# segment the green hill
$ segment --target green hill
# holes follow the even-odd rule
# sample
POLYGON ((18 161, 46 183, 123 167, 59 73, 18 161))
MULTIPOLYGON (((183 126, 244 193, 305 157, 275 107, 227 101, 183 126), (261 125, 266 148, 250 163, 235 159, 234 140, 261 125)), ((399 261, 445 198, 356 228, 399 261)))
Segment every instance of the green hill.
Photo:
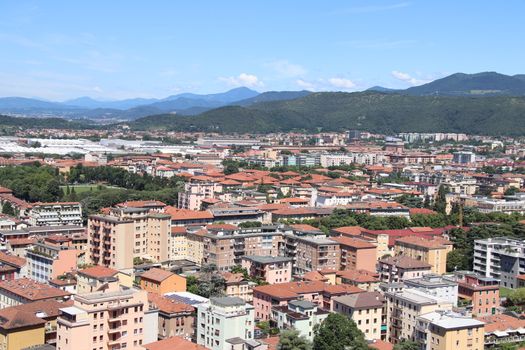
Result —
POLYGON ((307 96, 294 100, 257 103, 247 107, 232 106, 219 108, 194 116, 160 115, 141 118, 129 124, 135 129, 161 129, 170 130, 261 133, 298 130, 313 131, 336 131, 348 129, 359 129, 382 133, 409 132, 454 132, 474 134, 506 135, 521 136, 525 135, 525 97, 492 96, 483 98, 443 96, 414 96, 403 94, 382 93, 369 91, 356 93, 328 92, 313 93, 307 96))

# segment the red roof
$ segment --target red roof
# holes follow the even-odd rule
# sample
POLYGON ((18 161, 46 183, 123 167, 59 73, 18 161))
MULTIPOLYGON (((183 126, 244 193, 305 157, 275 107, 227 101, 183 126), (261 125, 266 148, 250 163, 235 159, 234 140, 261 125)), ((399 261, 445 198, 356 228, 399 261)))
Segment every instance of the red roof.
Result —
POLYGON ((207 348, 203 346, 197 344, 180 337, 175 336, 168 338, 148 344, 142 345, 146 350, 207 350, 207 348))
POLYGON ((180 209, 169 206, 165 208, 165 213, 172 215, 172 220, 185 220, 206 219, 213 219, 213 214, 209 211, 197 211, 186 209, 180 209))
POLYGON ((341 245, 351 247, 357 249, 375 249, 376 247, 375 245, 366 241, 362 239, 358 238, 344 236, 340 236, 338 237, 333 237, 331 238, 332 240, 337 242, 341 245))
POLYGON ((117 270, 103 266, 97 265, 95 266, 89 267, 78 271, 79 274, 87 276, 96 279, 107 278, 115 276, 118 272, 117 270))

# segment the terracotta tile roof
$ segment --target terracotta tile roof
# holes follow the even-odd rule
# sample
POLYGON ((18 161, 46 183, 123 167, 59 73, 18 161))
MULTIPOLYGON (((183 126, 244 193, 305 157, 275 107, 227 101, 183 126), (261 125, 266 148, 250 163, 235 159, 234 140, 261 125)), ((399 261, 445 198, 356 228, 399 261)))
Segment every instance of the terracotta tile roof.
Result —
POLYGON ((303 231, 319 231, 319 229, 307 224, 293 224, 289 226, 296 230, 303 231))
POLYGON ((269 204, 264 204, 257 207, 257 209, 264 211, 273 211, 282 209, 286 209, 290 208, 288 205, 279 203, 271 203, 269 204))
POLYGON ((378 273, 365 270, 345 270, 337 272, 337 276, 347 280, 352 281, 356 283, 368 283, 379 282, 379 275, 378 273))
POLYGON ((302 282, 294 282, 282 283, 270 285, 258 286, 254 288, 254 296, 256 292, 258 292, 269 295, 277 299, 295 299, 304 294, 318 293, 335 294, 356 293, 364 291, 354 286, 346 285, 330 285, 320 281, 304 281, 302 282))
POLYGON ((160 283, 161 282, 174 275, 172 272, 158 268, 151 268, 150 270, 146 271, 141 275, 141 279, 146 279, 160 283))
POLYGON ((308 203, 309 201, 310 200, 303 198, 294 197, 290 198, 283 198, 279 200, 281 204, 282 203, 292 203, 290 204, 297 203, 308 203))
POLYGON ((172 220, 186 220, 207 219, 213 219, 213 214, 209 211, 197 211, 186 209, 180 209, 172 207, 165 207, 165 213, 172 215, 172 220))
POLYGON ((271 337, 259 339, 257 340, 268 345, 268 350, 277 350, 280 339, 278 336, 275 336, 271 337))
POLYGON ((19 268, 23 267, 26 263, 26 259, 24 258, 4 253, 6 252, 0 252, 0 263, 2 263, 19 268))
POLYGON ((332 231, 336 232, 343 235, 352 236, 359 236, 364 229, 362 227, 358 226, 344 226, 346 227, 341 227, 333 229, 332 231))
POLYGON ((430 209, 424 208, 410 208, 409 211, 410 215, 419 215, 417 214, 424 215, 435 215, 439 214, 437 212, 430 209))
POLYGON ((328 278, 326 277, 318 271, 311 271, 306 273, 302 276, 303 281, 304 280, 313 281, 322 281, 324 282, 328 281, 328 278))
POLYGON ((142 345, 146 350, 208 350, 205 347, 179 337, 174 336, 169 338, 148 344, 142 345))
POLYGON ((17 280, 4 281, 0 282, 0 290, 4 290, 28 300, 33 301, 49 299, 63 298, 71 294, 60 289, 49 286, 49 285, 37 282, 28 278, 15 279, 17 280))
POLYGON ((492 315, 481 317, 477 317, 476 319, 481 321, 485 323, 485 333, 488 333, 496 331, 505 331, 511 329, 525 328, 525 320, 519 319, 515 317, 508 315, 502 314, 497 315, 492 315))
POLYGON ((103 266, 97 265, 95 266, 89 267, 78 271, 78 274, 87 276, 92 278, 99 279, 107 278, 115 276, 118 272, 118 270, 117 270, 103 266))
POLYGON ((118 207, 130 207, 134 208, 151 207, 164 207, 167 205, 166 204, 160 201, 155 200, 152 200, 148 201, 128 201, 115 205, 118 207))
POLYGON ((429 249, 442 249, 446 248, 446 245, 450 245, 453 243, 441 237, 433 237, 430 239, 425 237, 417 236, 406 236, 396 240, 396 245, 410 244, 410 245, 422 248, 429 249))
POLYGON ((33 238, 12 238, 14 239, 9 239, 8 242, 11 246, 20 246, 29 245, 33 244, 37 242, 37 240, 33 238))
POLYGON ((366 292, 353 294, 337 297, 333 300, 353 308, 358 309, 364 309, 382 307, 384 299, 380 292, 366 292))
POLYGON ((351 247, 357 249, 375 249, 376 247, 375 245, 359 238, 350 237, 344 236, 340 236, 330 238, 334 241, 338 242, 340 245, 345 246, 351 247))
POLYGON ((217 230, 234 231, 239 229, 239 227, 235 225, 231 224, 210 224, 206 226, 206 229, 211 230, 217 230))
POLYGON ((244 281, 244 277, 242 273, 237 273, 225 272, 221 273, 221 274, 224 278, 227 284, 232 284, 239 283, 243 281, 244 281))
POLYGON ((381 350, 393 350, 394 345, 391 343, 381 340, 375 340, 367 345, 369 346, 369 347, 374 349, 381 350))
POLYGON ((177 234, 183 234, 187 233, 186 227, 184 226, 173 226, 172 225, 171 230, 172 235, 177 234))
POLYGON ((388 257, 380 260, 380 262, 389 265, 397 266, 398 268, 409 269, 430 269, 431 265, 419 260, 414 259, 406 256, 397 256, 395 257, 388 257))
POLYGON ((160 295, 155 293, 148 292, 148 298, 149 302, 157 307, 160 311, 168 314, 181 313, 186 313, 195 311, 194 307, 188 304, 183 303, 160 295))
POLYGON ((33 313, 21 311, 14 307, 0 310, 0 329, 9 330, 19 329, 19 328, 44 326, 46 322, 45 320, 38 317, 33 313))

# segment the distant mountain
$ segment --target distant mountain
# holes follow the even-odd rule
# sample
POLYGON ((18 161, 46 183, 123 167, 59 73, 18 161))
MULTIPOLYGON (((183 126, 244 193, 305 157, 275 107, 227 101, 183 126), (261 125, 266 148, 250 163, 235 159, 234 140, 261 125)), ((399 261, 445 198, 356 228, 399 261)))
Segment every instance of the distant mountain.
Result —
POLYGON ((246 106, 256 103, 263 102, 278 101, 287 100, 291 100, 307 96, 312 93, 309 91, 303 90, 301 91, 273 91, 265 92, 253 97, 231 103, 235 105, 246 106))
POLYGON ((368 91, 354 93, 332 92, 313 93, 301 98, 285 101, 262 102, 243 107, 239 106, 225 106, 194 116, 157 115, 138 119, 130 124, 132 128, 140 130, 149 129, 161 129, 166 130, 258 133, 300 131, 337 131, 356 129, 387 134, 401 132, 451 132, 475 134, 521 136, 525 134, 525 97, 499 96, 491 96, 480 98, 449 96, 419 96, 368 91))
POLYGON ((510 76, 494 72, 482 72, 484 73, 471 74, 457 73, 431 82, 426 84, 409 88, 403 91, 403 93, 420 96, 429 95, 469 96, 495 96, 499 95, 520 96, 525 96, 525 79, 523 75, 510 76))
POLYGON ((53 102, 44 101, 36 99, 27 98, 19 97, 5 97, 0 99, 0 110, 16 109, 21 111, 35 108, 48 109, 57 109, 66 108, 70 109, 73 107, 63 105, 59 103, 53 102))
POLYGON ((371 91, 387 93, 395 93, 401 91, 397 89, 393 89, 380 86, 374 86, 372 87, 367 89, 366 91, 371 91))
POLYGON ((10 116, 0 115, 0 124, 3 129, 20 128, 44 128, 67 129, 81 129, 94 128, 94 126, 84 120, 69 121, 65 119, 59 118, 37 118, 15 117, 10 116))
POLYGON ((145 105, 157 102, 159 99, 153 99, 137 98, 121 100, 113 101, 101 101, 93 99, 89 97, 81 97, 75 99, 69 100, 62 103, 66 105, 82 107, 87 109, 104 108, 119 109, 123 110, 133 108, 138 106, 145 105))
POLYGON ((237 101, 243 100, 257 96, 260 93, 245 87, 238 87, 222 93, 208 94, 201 94, 185 93, 169 96, 161 101, 167 101, 176 100, 182 98, 187 100, 210 101, 219 102, 224 105, 237 101))

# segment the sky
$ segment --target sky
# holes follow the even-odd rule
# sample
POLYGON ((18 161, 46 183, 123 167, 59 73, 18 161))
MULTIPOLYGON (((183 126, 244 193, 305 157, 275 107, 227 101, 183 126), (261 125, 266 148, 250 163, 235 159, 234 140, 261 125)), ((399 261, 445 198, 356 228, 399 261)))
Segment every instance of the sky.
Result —
POLYGON ((517 0, 494 1, 486 0, 373 0, 317 1, 311 0, 191 1, 129 0, 97 1, 30 1, 0 1, 0 96, 19 96, 61 101, 82 96, 108 100, 138 97, 161 98, 182 92, 209 93, 219 92, 240 86, 245 86, 262 92, 271 90, 358 91, 377 85, 393 88, 405 88, 424 83, 457 72, 471 73, 493 71, 511 75, 525 73, 525 28, 524 23, 525 1, 517 0))

